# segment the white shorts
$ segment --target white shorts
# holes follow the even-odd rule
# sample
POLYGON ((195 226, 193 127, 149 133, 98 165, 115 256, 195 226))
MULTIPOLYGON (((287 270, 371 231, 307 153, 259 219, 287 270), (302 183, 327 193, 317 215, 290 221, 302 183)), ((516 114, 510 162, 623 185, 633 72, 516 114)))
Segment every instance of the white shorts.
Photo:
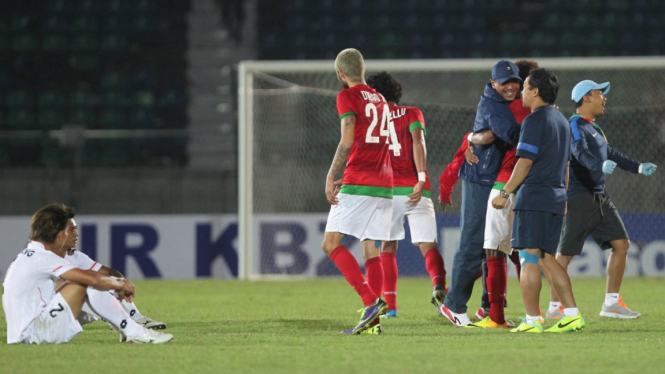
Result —
POLYGON ((405 219, 408 219, 411 236, 412 244, 437 242, 437 231, 435 214, 433 204, 430 198, 424 197, 416 204, 410 204, 408 196, 400 195, 393 196, 393 212, 390 233, 390 241, 405 239, 405 231, 404 227, 405 219))
POLYGON ((327 232, 338 232, 344 234, 353 236, 361 240, 371 239, 372 240, 388 240, 390 235, 390 224, 393 206, 392 199, 368 196, 339 193, 337 197, 340 202, 336 205, 331 206, 325 230, 327 232))
POLYGON ((500 194, 500 190, 492 189, 488 200, 484 236, 484 242, 483 247, 486 249, 498 249, 508 254, 512 252, 510 243, 513 218, 513 209, 515 194, 510 194, 505 207, 502 209, 495 209, 492 205, 492 200, 500 194))
POLYGON ((82 327, 74 317, 70 307, 61 294, 57 292, 51 300, 48 305, 44 307, 42 311, 32 322, 29 328, 31 331, 29 336, 22 342, 32 344, 56 344, 68 342, 75 336, 82 331, 82 327))

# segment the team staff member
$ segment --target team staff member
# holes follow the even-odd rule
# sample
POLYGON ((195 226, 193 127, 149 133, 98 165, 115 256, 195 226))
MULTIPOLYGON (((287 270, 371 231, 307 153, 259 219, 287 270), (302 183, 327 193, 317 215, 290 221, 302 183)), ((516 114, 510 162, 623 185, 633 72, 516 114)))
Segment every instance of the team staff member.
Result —
POLYGON ((492 202, 493 207, 501 209, 505 207, 510 193, 517 190, 514 206, 514 222, 511 243, 512 248, 520 250, 520 258, 522 262, 522 272, 520 283, 527 316, 520 325, 510 332, 543 333, 543 328, 539 315, 539 295, 542 283, 539 262, 550 275, 550 283, 562 297, 566 316, 556 325, 546 331, 551 332, 559 332, 579 330, 586 324, 575 303, 570 281, 566 272, 556 260, 554 255, 558 244, 565 210, 571 135, 567 121, 559 111, 552 106, 557 97, 559 85, 557 76, 548 69, 540 68, 532 71, 525 82, 522 93, 523 105, 530 108, 532 112, 523 122, 516 153, 518 160, 508 182, 492 202))
POLYGON ((513 62, 501 60, 492 67, 491 81, 486 85, 478 107, 473 130, 478 133, 489 129, 498 140, 489 145, 476 147, 476 155, 484 162, 473 164, 463 163, 458 174, 463 181, 462 207, 460 227, 461 233, 460 240, 454 256, 449 292, 440 310, 442 314, 458 327, 466 326, 471 323, 467 314, 467 303, 471 295, 477 272, 483 258, 483 237, 488 197, 495 181, 508 145, 516 145, 519 132, 519 128, 509 107, 510 103, 516 98, 520 85, 519 69, 513 62))
MULTIPOLYGON (((571 117, 570 122, 572 133, 572 158, 570 166, 570 183, 568 191, 568 212, 564 220, 561 241, 558 248, 557 260, 566 270, 574 256, 581 254, 585 240, 590 235, 602 249, 612 249, 607 264, 607 279, 605 299, 599 314, 604 317, 630 319, 639 317, 641 313, 630 310, 622 300, 620 289, 624 273, 629 245, 629 237, 617 209, 605 191, 605 174, 611 174, 617 166, 629 172, 652 176, 656 169, 656 165, 649 163, 641 163, 628 157, 613 149, 608 143, 603 131, 595 120, 604 114, 610 85, 609 81, 599 84, 589 80, 578 82, 571 93, 576 106, 576 114, 571 117)), ((550 318, 558 319, 561 315, 559 297, 553 291, 548 314, 550 318)))

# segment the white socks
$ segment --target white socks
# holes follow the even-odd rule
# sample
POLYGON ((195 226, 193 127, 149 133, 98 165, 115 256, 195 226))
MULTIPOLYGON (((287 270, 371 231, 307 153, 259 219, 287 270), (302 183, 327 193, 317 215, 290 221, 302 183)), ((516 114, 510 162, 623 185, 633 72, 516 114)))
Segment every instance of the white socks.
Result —
POLYGON ((534 325, 536 321, 537 321, 541 318, 538 316, 531 316, 527 314, 526 316, 526 320, 525 321, 527 325, 534 325))
POLYGON ((619 302, 619 293, 606 293, 605 298, 604 305, 608 307, 619 302))
POLYGON ((564 308, 564 315, 567 317, 574 317, 578 315, 579 313, 579 309, 576 307, 572 308, 564 308))
POLYGON ((126 336, 132 337, 140 335, 144 332, 144 328, 136 323, 123 308, 115 297, 106 291, 99 291, 92 288, 88 287, 87 292, 87 301, 83 304, 82 311, 102 318, 109 323, 126 336))
POLYGON ((553 313, 557 311, 561 306, 561 303, 559 302, 550 302, 549 305, 548 311, 549 313, 553 313))
POLYGON ((124 310, 129 314, 131 318, 135 321, 144 317, 138 310, 138 309, 133 302, 127 302, 125 299, 121 300, 121 304, 124 310))

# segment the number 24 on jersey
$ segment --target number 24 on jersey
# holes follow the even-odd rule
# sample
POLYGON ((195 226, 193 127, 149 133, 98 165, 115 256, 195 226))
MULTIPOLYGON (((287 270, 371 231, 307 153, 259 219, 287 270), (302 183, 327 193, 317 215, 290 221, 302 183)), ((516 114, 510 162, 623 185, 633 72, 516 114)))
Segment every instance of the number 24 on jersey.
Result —
POLYGON ((390 117, 390 111, 388 105, 384 104, 379 132, 379 136, 373 136, 372 134, 378 122, 378 113, 377 106, 373 103, 368 103, 365 110, 365 114, 371 121, 370 125, 367 131, 365 139, 366 143, 380 143, 380 136, 386 137, 386 144, 389 144, 388 150, 393 151, 394 156, 400 156, 401 146, 397 138, 397 135, 394 126, 394 124, 390 117))

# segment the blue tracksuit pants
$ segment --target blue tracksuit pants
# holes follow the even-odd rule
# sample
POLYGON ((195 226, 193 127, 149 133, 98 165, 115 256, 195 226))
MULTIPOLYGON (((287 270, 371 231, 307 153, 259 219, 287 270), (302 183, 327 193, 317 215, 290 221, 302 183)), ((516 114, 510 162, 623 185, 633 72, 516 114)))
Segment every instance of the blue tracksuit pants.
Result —
POLYGON ((461 231, 460 240, 454 256, 449 292, 444 302, 445 306, 455 313, 467 313, 467 303, 471 296, 476 276, 482 261, 484 251, 483 246, 487 203, 492 187, 463 180, 463 186, 460 229, 461 231))

